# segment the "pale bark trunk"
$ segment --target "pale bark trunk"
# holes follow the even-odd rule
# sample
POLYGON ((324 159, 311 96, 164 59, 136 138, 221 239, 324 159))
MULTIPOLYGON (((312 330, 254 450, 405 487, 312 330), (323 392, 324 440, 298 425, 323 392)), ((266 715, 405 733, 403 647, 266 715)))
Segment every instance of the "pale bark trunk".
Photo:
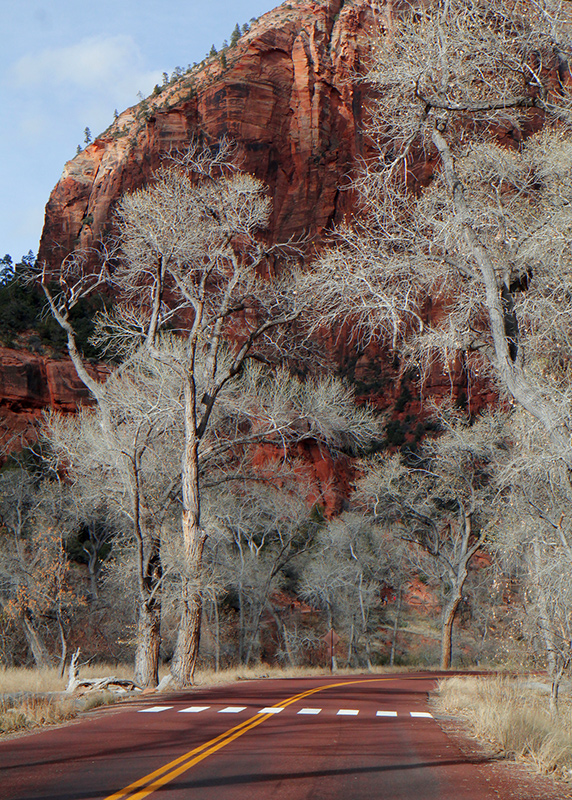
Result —
POLYGON ((482 532, 470 547, 469 543, 472 532, 472 517, 470 512, 462 511, 461 521, 462 529, 462 535, 456 555, 455 569, 450 573, 452 588, 452 593, 443 610, 443 615, 441 645, 441 669, 450 669, 452 660, 452 640, 454 619, 462 597, 463 588, 468 575, 468 564, 483 542, 486 535, 482 532))
MULTIPOLYGON (((185 578, 183 582, 181 602, 181 614, 175 650, 171 665, 171 674, 175 683, 181 687, 192 685, 199 650, 203 600, 201 592, 192 578, 185 578)), ((206 538, 199 528, 193 536, 194 552, 187 555, 187 568, 192 575, 199 576, 202 562, 202 552, 206 538)))
POLYGON ((443 618, 441 644, 441 669, 450 669, 452 660, 452 640, 454 619, 462 597, 461 593, 462 587, 455 589, 455 595, 445 607, 443 611, 443 618))
MULTIPOLYGON (((134 681, 143 688, 154 687, 158 684, 158 672, 161 638, 160 628, 161 618, 162 570, 160 537, 147 520, 142 519, 141 509, 136 509, 136 524, 138 532, 139 552, 139 589, 136 650, 134 681)), ((147 516, 143 511, 143 517, 147 516)))
POLYGON ((499 376, 514 399, 541 423, 555 446, 559 456, 572 468, 572 447, 570 443, 570 434, 558 409, 540 390, 538 386, 527 376, 519 359, 511 360, 509 345, 505 329, 505 322, 501 294, 501 288, 492 259, 486 249, 481 243, 471 224, 471 213, 465 198, 464 187, 455 170, 454 160, 447 141, 438 130, 433 130, 432 139, 440 154, 445 172, 445 176, 451 192, 456 216, 462 224, 465 242, 468 252, 475 262, 481 275, 485 289, 486 299, 494 350, 493 364, 499 376))
POLYGON ((158 685, 158 671, 160 644, 161 640, 160 631, 160 619, 161 615, 160 604, 151 599, 140 603, 138 612, 137 631, 137 642, 135 658, 134 680, 141 688, 154 687, 158 685))
POLYGON ((184 687, 192 684, 199 651, 203 601, 200 586, 200 579, 204 546, 207 537, 200 520, 200 503, 198 445, 196 406, 196 389, 193 374, 193 363, 185 383, 185 445, 182 461, 182 529, 185 558, 181 602, 181 614, 176 645, 171 667, 171 675, 176 685, 184 687))
POLYGON ((34 625, 32 612, 27 608, 23 614, 23 623, 26 640, 31 652, 36 667, 40 669, 50 667, 52 663, 49 653, 34 625))
POLYGON ((398 596, 398 601, 396 610, 392 635, 392 642, 390 654, 390 660, 389 662, 390 666, 394 666, 397 641, 397 636, 399 628, 399 624, 400 620, 402 603, 402 586, 400 585, 398 596))
POLYGON ((547 597, 541 580, 542 566, 539 539, 534 538, 533 543, 534 563, 535 571, 534 582, 536 586, 539 612, 539 627, 544 641, 549 675, 551 682, 550 711, 557 714, 558 708, 558 699, 559 687, 563 671, 559 666, 558 652, 551 624, 547 597))

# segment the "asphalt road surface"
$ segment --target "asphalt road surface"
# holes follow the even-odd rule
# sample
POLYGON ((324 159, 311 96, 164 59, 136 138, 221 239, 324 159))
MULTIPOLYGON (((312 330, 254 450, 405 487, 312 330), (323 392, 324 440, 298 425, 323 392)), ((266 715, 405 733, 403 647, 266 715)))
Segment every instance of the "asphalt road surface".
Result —
POLYGON ((364 676, 253 681, 168 696, 158 695, 88 713, 78 723, 0 742, 0 800, 140 800, 148 796, 156 800, 378 800, 496 800, 524 795, 505 794, 483 769, 483 758, 467 758, 441 730, 427 707, 427 693, 433 688, 436 678, 427 674, 364 676))

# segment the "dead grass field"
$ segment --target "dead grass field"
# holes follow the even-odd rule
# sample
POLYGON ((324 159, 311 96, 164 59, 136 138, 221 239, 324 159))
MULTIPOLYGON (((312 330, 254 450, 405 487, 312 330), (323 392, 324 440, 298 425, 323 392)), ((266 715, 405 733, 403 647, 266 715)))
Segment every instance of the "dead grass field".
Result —
POLYGON ((537 680, 504 676, 485 677, 456 677, 445 679, 439 682, 434 700, 437 710, 441 713, 461 718, 466 724, 471 735, 493 747, 495 751, 507 758, 529 763, 540 773, 553 774, 566 780, 572 780, 572 696, 564 693, 560 701, 558 714, 551 714, 549 708, 549 685, 537 680))

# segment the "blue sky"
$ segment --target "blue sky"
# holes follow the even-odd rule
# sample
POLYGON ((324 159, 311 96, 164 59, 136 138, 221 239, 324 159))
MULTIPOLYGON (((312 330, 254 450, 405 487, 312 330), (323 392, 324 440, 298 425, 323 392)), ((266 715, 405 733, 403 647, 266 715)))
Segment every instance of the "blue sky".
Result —
POLYGON ((213 43, 218 47, 229 37, 236 23, 242 24, 278 5, 280 0, 136 0, 96 0, 92 2, 61 0, 0 0, 0 20, 3 33, 0 51, 0 205, 0 257, 9 252, 16 261, 31 248, 36 253, 43 223, 44 209, 51 190, 60 177, 65 162, 75 155, 77 144, 83 144, 85 126, 95 134, 104 130, 112 120, 114 109, 121 111, 137 102, 137 93, 149 94, 164 72, 171 73, 176 66, 184 67, 203 58, 213 43))

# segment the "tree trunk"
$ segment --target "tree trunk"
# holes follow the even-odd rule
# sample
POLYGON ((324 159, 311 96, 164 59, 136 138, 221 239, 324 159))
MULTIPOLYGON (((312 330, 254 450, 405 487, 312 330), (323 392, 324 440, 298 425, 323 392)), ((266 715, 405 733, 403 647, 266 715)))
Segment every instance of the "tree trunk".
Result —
POLYGON ((401 613, 402 601, 402 586, 400 585, 398 596, 398 600, 397 607, 395 614, 392 636, 392 641, 390 655, 390 660, 389 662, 390 666, 394 666, 397 640, 397 634, 399 629, 399 625, 401 613))
POLYGON ((154 523, 143 509, 143 513, 138 515, 139 537, 139 568, 140 572, 136 647, 134 677, 136 683, 144 688, 158 686, 158 672, 161 637, 160 628, 161 616, 162 570, 160 536, 154 528, 154 523))
POLYGON ((171 665, 171 674, 176 685, 183 687, 192 685, 199 650, 202 613, 202 596, 199 590, 190 590, 188 583, 183 589, 181 608, 181 614, 175 651, 171 665))
POLYGON ((192 685, 199 651, 203 601, 199 585, 198 586, 202 564, 202 557, 206 536, 204 532, 187 513, 183 511, 183 529, 185 542, 186 560, 181 599, 181 614, 175 650, 171 666, 171 674, 175 683, 181 687, 192 685))
POLYGON ((213 603, 214 610, 215 626, 215 673, 218 673, 220 670, 220 618, 218 604, 218 597, 215 595, 213 603))
POLYGON ((558 653, 553 630, 550 620, 549 603, 541 577, 543 568, 540 549, 540 544, 536 536, 533 541, 534 565, 535 572, 534 581, 536 588, 538 607, 538 617, 539 627, 544 641, 549 675, 551 682, 550 711, 555 715, 558 711, 558 694, 563 671, 559 665, 558 653))
POLYGON ((454 588, 455 594, 443 610, 443 618, 441 644, 441 669, 450 669, 452 660, 452 643, 453 625, 455 616, 462 597, 462 585, 454 588))
POLYGON ((138 610, 137 633, 137 642, 135 660, 134 681, 143 688, 154 687, 158 685, 158 672, 160 645, 161 640, 160 629, 161 606, 159 602, 151 599, 141 601, 138 610))
POLYGON ((47 668, 53 665, 48 651, 34 625, 33 615, 30 609, 26 608, 23 613, 23 623, 26 640, 31 652, 36 667, 40 669, 47 668))
POLYGON ((199 651, 203 601, 200 586, 203 551, 207 536, 201 525, 200 486, 198 451, 199 439, 197 421, 196 396, 196 387, 194 377, 194 349, 196 342, 191 343, 189 371, 187 374, 184 389, 185 446, 183 451, 181 483, 182 493, 182 530, 185 558, 182 580, 181 613, 176 645, 171 667, 171 673, 174 683, 181 687, 191 686, 199 651))

